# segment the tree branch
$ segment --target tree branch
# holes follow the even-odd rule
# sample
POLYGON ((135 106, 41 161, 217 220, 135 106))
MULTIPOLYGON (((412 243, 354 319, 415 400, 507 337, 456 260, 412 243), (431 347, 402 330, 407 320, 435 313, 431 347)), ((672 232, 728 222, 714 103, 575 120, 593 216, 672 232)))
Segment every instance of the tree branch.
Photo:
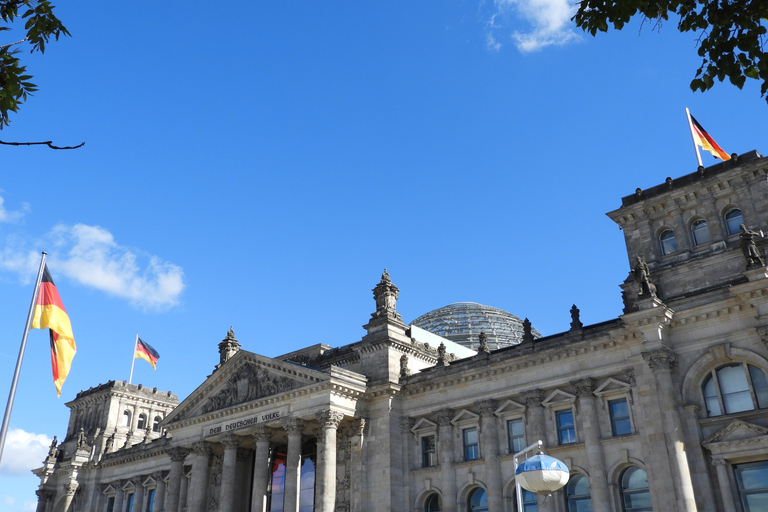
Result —
POLYGON ((84 146, 85 142, 79 144, 75 146, 69 146, 61 147, 53 145, 52 141, 36 142, 6 142, 0 140, 0 144, 18 146, 41 145, 46 145, 52 149, 57 150, 63 150, 76 149, 84 146))

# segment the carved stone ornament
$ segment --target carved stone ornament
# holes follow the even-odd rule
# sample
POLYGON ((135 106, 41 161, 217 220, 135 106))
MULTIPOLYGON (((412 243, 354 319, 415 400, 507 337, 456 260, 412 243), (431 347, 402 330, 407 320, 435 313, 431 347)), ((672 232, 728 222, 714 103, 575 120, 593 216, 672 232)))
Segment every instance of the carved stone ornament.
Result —
POLYGON ((658 349, 642 353, 642 357, 648 364, 652 371, 670 370, 677 364, 677 358, 674 352, 667 349, 658 349))
POLYGON ((267 427, 263 426, 257 426, 253 434, 254 439, 257 443, 262 442, 269 442, 271 437, 271 429, 267 427))
POLYGON ((526 406, 531 407, 541 407, 544 394, 542 389, 535 389, 522 392, 522 396, 526 406))
POLYGON ((445 345, 442 341, 438 347, 438 356, 436 366, 449 366, 449 362, 447 361, 446 354, 446 349, 445 345))
POLYGON ((316 415, 317 420, 320 422, 323 429, 333 429, 337 428, 344 416, 343 413, 328 410, 326 411, 318 412, 316 415))
POLYGON ((484 331, 481 331, 479 337, 479 344, 478 353, 490 353, 491 351, 487 343, 487 336, 484 331))
POLYGON ((78 488, 78 483, 76 482, 68 482, 65 487, 65 491, 68 496, 74 496, 78 488))
POLYGON ((631 385, 636 385, 636 377, 635 370, 634 368, 630 368, 625 370, 624 374, 626 379, 629 383, 631 385))
POLYGON ((585 378, 570 382, 571 384, 576 391, 576 393, 579 397, 583 397, 587 398, 594 397, 593 393, 594 389, 594 381, 590 378, 585 378))
POLYGON ((583 324, 580 320, 580 311, 574 303, 570 311, 571 319, 571 325, 570 323, 571 330, 577 330, 582 328, 583 324))
POLYGON ((721 465, 724 466, 728 465, 728 462, 725 460, 721 458, 713 458, 711 462, 712 465, 715 466, 721 465))
POLYGON ((415 419, 411 417, 405 416, 404 416, 400 418, 400 425, 401 431, 402 433, 406 433, 410 432, 410 431, 413 426, 415 422, 415 419))
POLYGON ((494 412, 498 406, 498 404, 495 400, 490 399, 479 401, 475 403, 475 404, 483 416, 492 416, 494 412))
POLYGON ((220 442, 224 447, 225 450, 231 450, 239 448, 239 443, 240 437, 236 435, 230 433, 224 435, 220 438, 220 442))
POLYGON ((759 326, 755 329, 760 337, 762 342, 768 347, 768 326, 759 326))
POLYGON ((526 317, 523 322, 523 335, 522 342, 533 342, 532 326, 530 320, 526 317))
POLYGON ((396 310, 396 304, 400 290, 391 282, 390 277, 386 269, 384 269, 380 283, 372 290, 376 304, 376 312, 372 314, 373 320, 382 317, 387 317, 400 320, 402 316, 396 310))
POLYGON ((189 449, 178 447, 171 449, 167 452, 172 462, 183 462, 189 453, 189 449))
POLYGON ((405 354, 403 354, 400 359, 400 374, 399 374, 401 378, 407 377, 411 374, 410 370, 408 366, 408 356, 405 354))
POLYGON ((282 423, 282 427, 287 431, 288 435, 293 436, 300 436, 304 429, 304 424, 301 420, 297 418, 290 417, 283 419, 282 423))
POLYGON ((231 326, 224 340, 218 345, 220 356, 220 362, 217 368, 224 364, 226 362, 235 354, 240 350, 241 346, 235 338, 233 330, 231 326))
POLYGON ((455 413, 455 411, 451 409, 443 409, 435 412, 434 415, 435 419, 439 426, 451 426, 451 421, 455 413))
POLYGON ((271 374, 262 367, 251 364, 245 364, 239 368, 219 392, 209 398, 200 410, 200 414, 204 414, 261 398, 281 393, 293 389, 297 384, 293 379, 271 374))

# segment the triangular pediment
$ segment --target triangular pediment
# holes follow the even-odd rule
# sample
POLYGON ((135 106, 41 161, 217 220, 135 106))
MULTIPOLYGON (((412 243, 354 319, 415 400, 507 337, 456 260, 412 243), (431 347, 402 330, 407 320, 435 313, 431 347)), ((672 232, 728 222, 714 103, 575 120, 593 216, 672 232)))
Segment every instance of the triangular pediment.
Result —
POLYGON ((163 424, 167 425, 187 419, 208 414, 279 395, 307 386, 315 385, 331 379, 330 375, 289 362, 273 359, 246 351, 240 350, 210 376, 164 420, 163 424))
POLYGON ((423 419, 419 419, 411 429, 411 433, 416 433, 430 431, 435 431, 437 428, 437 424, 425 418, 421 418, 423 419))
POLYGON ((464 409, 459 412, 451 421, 451 424, 456 425, 466 423, 474 423, 479 422, 480 415, 464 409))
POLYGON ((726 426, 717 431, 708 438, 702 443, 706 448, 714 444, 725 444, 733 442, 742 441, 746 439, 752 439, 763 436, 768 435, 768 429, 758 425, 738 420, 734 420, 726 426))
POLYGON ((495 415, 500 417, 515 414, 520 414, 524 412, 526 408, 525 405, 512 400, 506 400, 501 406, 494 411, 495 415))
POLYGON ((631 385, 613 378, 609 378, 594 391, 595 396, 601 396, 613 393, 626 393, 631 389, 631 385))
POLYGON ((551 393, 542 403, 543 406, 548 407, 564 403, 574 403, 576 400, 576 396, 572 394, 562 390, 557 389, 551 393))

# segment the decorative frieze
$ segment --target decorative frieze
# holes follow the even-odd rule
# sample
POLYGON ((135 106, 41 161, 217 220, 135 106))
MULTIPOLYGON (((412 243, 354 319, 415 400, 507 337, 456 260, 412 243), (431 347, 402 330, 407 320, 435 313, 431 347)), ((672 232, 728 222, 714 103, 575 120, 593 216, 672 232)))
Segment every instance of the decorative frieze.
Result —
POLYGON ((243 364, 224 385, 222 389, 208 399, 201 409, 199 414, 204 414, 254 400, 288 391, 297 386, 297 382, 290 378, 273 374, 262 367, 254 364, 243 364))
POLYGON ((675 353, 670 350, 662 348, 642 353, 642 357, 646 361, 653 372, 665 370, 670 370, 677 364, 677 357, 675 353))

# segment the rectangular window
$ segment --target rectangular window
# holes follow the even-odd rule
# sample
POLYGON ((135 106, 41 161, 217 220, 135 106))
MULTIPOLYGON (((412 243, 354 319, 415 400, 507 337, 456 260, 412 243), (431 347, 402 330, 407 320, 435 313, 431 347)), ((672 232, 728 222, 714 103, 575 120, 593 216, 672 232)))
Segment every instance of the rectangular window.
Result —
POLYGON ((735 474, 742 505, 746 512, 758 512, 766 509, 766 504, 768 504, 768 464, 766 461, 735 465, 735 474))
POLYGON ((631 424, 628 404, 626 398, 616 400, 612 400, 608 402, 613 435, 618 436, 632 433, 631 432, 631 424))
POLYGON ((126 502, 125 512, 132 512, 134 500, 134 496, 136 496, 132 493, 128 495, 126 502))
POLYGON ((146 512, 154 512, 154 503, 156 491, 155 489, 150 489, 148 495, 146 512))
POLYGON ((422 455, 422 467, 432 467, 437 465, 436 457, 436 444, 434 435, 430 435, 421 438, 422 455))
POLYGON ((574 421, 572 410, 567 410, 563 411, 558 411, 556 414, 559 444, 568 444, 576 442, 574 421))
POLYGON ((114 496, 110 496, 108 499, 107 508, 107 512, 114 512, 115 497, 114 496))
POLYGON ((509 449, 509 453, 517 453, 525 448, 524 427, 522 419, 515 419, 507 421, 509 449))
POLYGON ((479 458, 479 450, 478 441, 477 428, 468 428, 463 430, 464 460, 474 460, 479 458))

